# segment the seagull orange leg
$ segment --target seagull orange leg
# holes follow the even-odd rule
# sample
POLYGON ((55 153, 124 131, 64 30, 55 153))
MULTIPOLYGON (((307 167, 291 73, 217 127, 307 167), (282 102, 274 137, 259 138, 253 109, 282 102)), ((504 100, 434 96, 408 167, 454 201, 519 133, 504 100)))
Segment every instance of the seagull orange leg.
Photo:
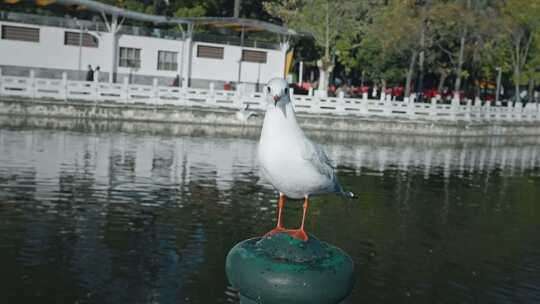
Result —
POLYGON ((308 240, 308 236, 304 229, 305 222, 307 213, 307 210, 309 206, 308 199, 307 195, 304 200, 303 209, 303 215, 302 222, 300 228, 301 229, 293 230, 288 230, 287 233, 293 237, 301 240, 306 241, 308 240))
POLYGON ((283 229, 282 222, 282 210, 284 206, 285 198, 285 196, 284 195, 280 193, 278 203, 278 216, 276 229, 283 229))
POLYGON ((285 230, 282 225, 282 210, 284 206, 285 200, 285 196, 281 193, 280 192, 278 203, 278 214, 277 223, 276 227, 264 235, 266 236, 270 236, 280 232, 286 231, 285 230))

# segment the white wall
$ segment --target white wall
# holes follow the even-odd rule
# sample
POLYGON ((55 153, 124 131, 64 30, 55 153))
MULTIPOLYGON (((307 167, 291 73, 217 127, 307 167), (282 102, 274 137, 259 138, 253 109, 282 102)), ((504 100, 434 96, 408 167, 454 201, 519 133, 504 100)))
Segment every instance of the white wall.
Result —
MULTIPOLYGON (((238 82, 239 64, 243 47, 210 43, 200 42, 194 42, 192 48, 192 56, 191 79, 205 79, 238 82), (224 59, 201 58, 197 57, 197 45, 207 45, 211 46, 224 47, 224 59)), ((262 64, 249 62, 242 62, 241 73, 241 81, 244 82, 256 83, 258 78, 260 83, 265 83, 270 79, 274 77, 283 77, 285 54, 278 50, 243 48, 267 52, 267 62, 262 64)))
MULTIPOLYGON (((241 81, 246 82, 257 83, 257 82, 265 84, 271 79, 275 77, 284 77, 285 59, 285 54, 280 51, 276 50, 263 50, 267 52, 267 62, 262 64, 261 63, 247 62, 242 62, 242 69, 241 81)), ((252 50, 261 51, 261 49, 243 48, 252 50)))
MULTIPOLYGON (((0 65, 68 70, 76 71, 78 68, 79 46, 64 46, 64 31, 78 31, 56 27, 34 25, 1 21, 0 25, 10 25, 40 28, 40 43, 0 39, 0 65)), ((134 70, 123 67, 118 67, 116 73, 148 76, 173 78, 178 74, 182 74, 182 69, 188 69, 189 64, 182 64, 182 52, 184 40, 172 40, 150 37, 127 35, 119 35, 117 47, 141 48, 141 68, 134 70), (161 71, 157 69, 158 50, 178 52, 178 71, 161 71)), ((242 47, 228 45, 198 42, 192 42, 192 59, 189 77, 193 79, 215 81, 224 81, 237 82, 242 47), (197 52, 198 44, 224 47, 224 59, 197 58, 197 52)), ((278 50, 248 48, 256 50, 267 52, 267 62, 261 64, 249 62, 242 62, 241 82, 258 83, 266 83, 270 78, 283 76, 285 57, 285 52, 278 50)), ((82 47, 81 70, 85 72, 89 63, 93 67, 100 66, 103 72, 109 72, 110 70, 112 48, 111 43, 112 39, 107 39, 111 34, 106 32, 102 33, 89 32, 99 39, 99 48, 82 47)), ((118 50, 116 65, 117 65, 120 54, 118 50)), ((117 82, 122 81, 122 77, 118 77, 117 82)))
MULTIPOLYGON (((118 47, 124 47, 137 48, 141 49, 141 67, 133 72, 134 74, 160 76, 165 77, 174 77, 178 74, 180 74, 183 41, 179 40, 172 40, 150 37, 126 35, 121 35, 118 40, 118 47), (178 53, 177 64, 178 62, 178 71, 165 71, 157 69, 158 59, 158 51, 170 51, 178 53)), ((116 72, 126 74, 130 73, 131 68, 122 67, 118 67, 116 72)), ((120 56, 120 51, 118 51, 118 59, 120 56)))
MULTIPOLYGON (((7 22, 0 22, 0 25, 8 25, 40 28, 40 42, 31 42, 0 39, 0 65, 61 69, 78 70, 79 46, 64 45, 64 31, 78 31, 54 27, 38 26, 7 22)), ((99 64, 103 68, 106 64, 106 53, 107 47, 104 43, 105 39, 101 39, 94 31, 92 34, 98 38, 99 44, 99 48, 82 47, 81 66, 82 71, 86 71, 86 67, 89 63, 94 67, 99 64)))

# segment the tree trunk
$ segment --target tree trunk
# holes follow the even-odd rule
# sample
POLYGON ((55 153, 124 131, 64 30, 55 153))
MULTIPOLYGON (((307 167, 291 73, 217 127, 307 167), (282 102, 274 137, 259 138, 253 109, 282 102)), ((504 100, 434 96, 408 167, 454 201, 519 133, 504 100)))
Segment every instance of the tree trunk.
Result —
POLYGON ((529 78, 529 82, 527 103, 535 101, 533 100, 534 96, 534 83, 535 83, 534 79, 531 73, 531 77, 529 78))
POLYGON ((419 73, 417 87, 417 95, 419 99, 419 103, 423 101, 423 95, 424 73, 425 51, 425 40, 426 22, 427 22, 426 18, 426 14, 425 10, 426 10, 425 4, 422 9, 423 21, 422 19, 421 30, 420 42, 419 65, 419 73))
POLYGON ((239 18, 240 14, 241 6, 241 0, 235 0, 234 3, 234 8, 233 17, 235 18, 239 18))
POLYGON ((381 90, 380 99, 382 100, 386 99, 387 98, 386 95, 387 83, 386 79, 382 78, 381 81, 381 90), (384 95, 384 99, 383 98, 384 95))
POLYGON ((514 68, 514 73, 515 91, 515 99, 514 104, 521 101, 520 92, 520 85, 521 71, 519 65, 515 65, 514 68))
POLYGON ((464 53, 465 43, 466 41, 467 29, 465 28, 462 33, 460 40, 460 47, 458 57, 457 67, 456 72, 456 76, 454 90, 454 96, 459 98, 460 94, 462 78, 462 71, 464 59, 464 53))
POLYGON ((324 55, 322 59, 321 58, 321 63, 319 67, 319 85, 317 89, 327 91, 328 87, 328 80, 332 69, 330 59, 331 61, 330 54, 330 35, 329 5, 328 0, 326 4, 325 29, 325 42, 324 55))
POLYGON ((446 79, 448 75, 446 70, 442 70, 440 76, 438 84, 438 88, 437 90, 438 94, 442 96, 442 92, 444 88, 444 84, 446 79))
POLYGON ((408 98, 409 96, 410 98, 411 88, 411 84, 414 73, 414 69, 416 62, 416 58, 418 53, 417 50, 414 50, 411 55, 409 69, 407 75, 405 89, 405 93, 404 97, 408 98))
POLYGON ((324 67, 320 67, 319 70, 319 78, 318 83, 319 81, 318 89, 321 90, 327 90, 328 84, 328 79, 329 73, 327 73, 325 68, 324 67))

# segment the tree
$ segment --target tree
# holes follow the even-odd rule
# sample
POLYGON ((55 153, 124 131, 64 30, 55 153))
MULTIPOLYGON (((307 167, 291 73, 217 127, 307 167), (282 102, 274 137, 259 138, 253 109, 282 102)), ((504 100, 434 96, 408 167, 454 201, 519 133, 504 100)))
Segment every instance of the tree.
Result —
POLYGON ((371 37, 376 37, 380 41, 383 50, 387 51, 389 56, 408 57, 408 64, 405 85, 405 98, 410 96, 415 69, 418 63, 420 53, 425 59, 426 41, 430 39, 430 33, 426 23, 426 14, 425 7, 426 3, 409 0, 395 0, 389 1, 387 5, 381 7, 374 13, 373 22, 367 31, 371 37))
POLYGON ((506 0, 498 6, 503 27, 506 33, 506 37, 511 48, 511 59, 513 70, 513 79, 515 87, 515 98, 516 102, 520 102, 520 87, 523 71, 527 66, 531 57, 531 51, 535 37, 538 37, 540 30, 540 20, 538 17, 540 14, 540 3, 537 1, 521 0, 506 0))
POLYGON ((281 20, 284 24, 301 32, 308 33, 312 36, 318 47, 322 49, 322 56, 318 62, 319 72, 319 90, 327 90, 329 75, 333 70, 335 63, 335 56, 340 56, 337 52, 336 45, 342 41, 353 40, 360 32, 362 28, 362 18, 365 14, 368 6, 363 1, 347 0, 337 0, 333 1, 329 0, 281 0, 273 2, 264 2, 264 9, 271 15, 281 20))

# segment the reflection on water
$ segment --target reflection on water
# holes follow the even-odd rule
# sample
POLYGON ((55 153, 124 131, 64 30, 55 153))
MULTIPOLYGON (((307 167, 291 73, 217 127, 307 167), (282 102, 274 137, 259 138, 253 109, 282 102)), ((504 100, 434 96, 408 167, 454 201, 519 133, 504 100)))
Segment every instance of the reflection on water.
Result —
MULTIPOLYGON (((228 287, 224 271, 225 255, 236 242, 261 233, 273 227, 275 213, 275 193, 269 185, 259 178, 256 156, 256 139, 139 134, 106 130, 87 132, 60 130, 0 128, 0 289, 7 303, 235 303, 234 292, 228 287)), ((540 140, 531 137, 523 140, 440 139, 356 136, 355 140, 326 141, 325 147, 337 166, 342 183, 360 196, 360 202, 347 201, 334 197, 314 198, 307 227, 316 235, 349 251, 357 266, 357 285, 348 303, 475 303, 540 302, 540 187, 540 140)), ((286 223, 293 226, 299 223, 300 203, 287 204, 286 223)), ((326 135, 313 134, 322 140, 326 135)))

